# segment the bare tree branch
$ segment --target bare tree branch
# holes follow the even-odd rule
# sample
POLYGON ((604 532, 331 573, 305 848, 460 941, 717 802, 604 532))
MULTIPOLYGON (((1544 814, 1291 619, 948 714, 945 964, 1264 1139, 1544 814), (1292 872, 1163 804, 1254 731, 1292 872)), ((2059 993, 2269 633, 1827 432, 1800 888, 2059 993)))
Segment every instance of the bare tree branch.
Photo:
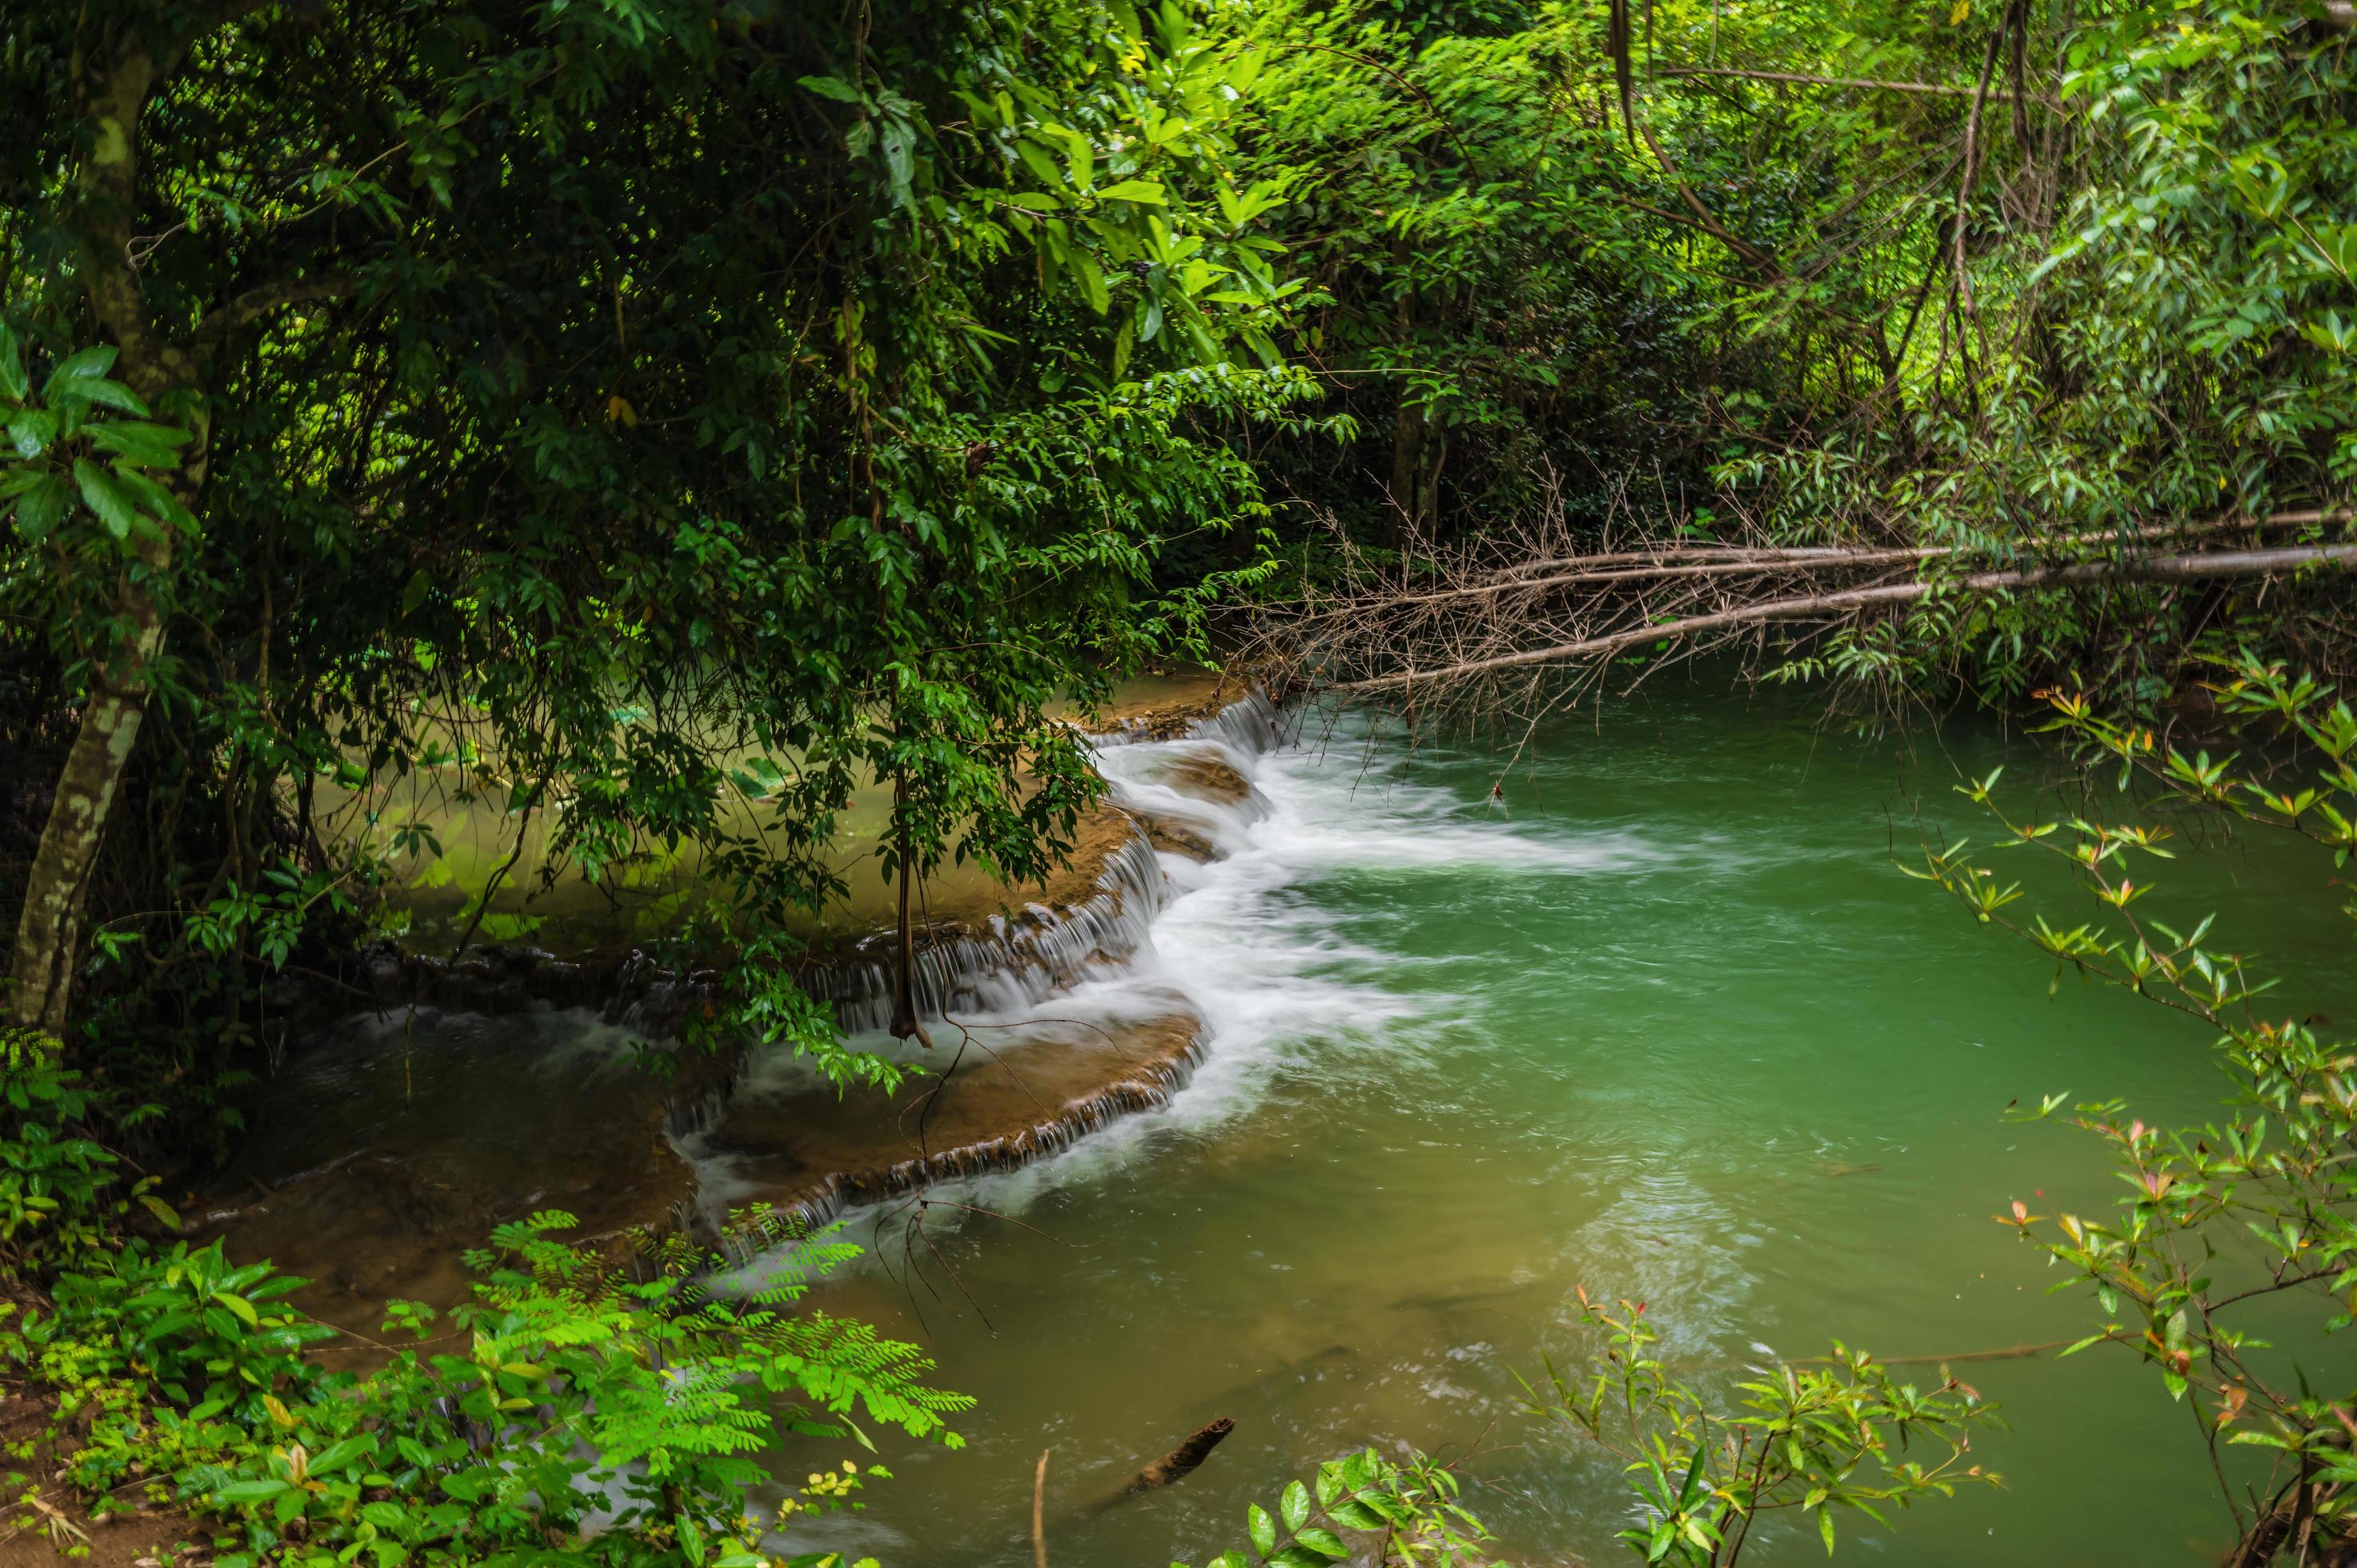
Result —
POLYGON ((1503 670, 1594 659, 1649 641, 1691 639, 1701 633, 1778 619, 1837 618, 1867 608, 1917 602, 1941 591, 1983 593, 2010 588, 2112 581, 2266 576, 2307 566, 2357 564, 2357 544, 2325 544, 2084 563, 2022 570, 1988 572, 1952 580, 1917 580, 1770 600, 1433 669, 1411 669, 1334 684, 1328 689, 1363 693, 1418 684, 1437 685, 1503 670))
MULTIPOLYGON (((1678 67, 1658 72, 1664 78, 1700 77, 1722 77, 1819 86, 1844 87, 1930 96, 1974 97, 1976 89, 1967 86, 1886 80, 1840 77, 1707 67, 1678 67)), ((2026 102, 2058 111, 2062 107, 2054 98, 2001 91, 1990 96, 2026 102)))

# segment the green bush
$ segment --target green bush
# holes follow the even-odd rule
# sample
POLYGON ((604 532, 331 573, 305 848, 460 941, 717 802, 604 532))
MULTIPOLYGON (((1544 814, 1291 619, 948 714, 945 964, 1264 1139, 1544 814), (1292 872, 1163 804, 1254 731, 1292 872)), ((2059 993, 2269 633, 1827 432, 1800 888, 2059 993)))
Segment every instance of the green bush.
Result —
MULTIPOLYGON (((866 1441, 860 1419, 957 1446, 945 1420, 973 1402, 924 1385, 931 1361, 862 1323, 791 1309, 808 1279, 857 1251, 821 1238, 801 1249, 803 1270, 742 1299, 711 1286, 715 1260, 677 1240, 646 1240, 621 1257, 565 1240, 573 1218, 552 1210, 501 1228, 467 1260, 477 1276, 471 1298, 441 1325, 428 1306, 389 1303, 382 1365, 367 1375, 321 1367, 315 1352, 339 1336, 286 1302, 304 1283, 261 1263, 232 1264, 220 1241, 201 1247, 124 1237, 119 1220, 145 1194, 143 1183, 123 1195, 113 1155, 69 1131, 86 1097, 48 1041, 17 1034, 5 1040, 5 1246, 21 1284, 46 1277, 48 1302, 0 1305, 0 1363, 48 1392, 51 1461, 97 1515, 173 1500, 216 1520, 221 1568, 370 1562, 578 1563, 604 1568, 746 1568, 771 1563, 746 1499, 772 1478, 759 1456, 784 1435, 866 1441)), ((847 1507, 883 1467, 844 1459, 788 1498, 777 1516, 847 1507)), ((12 1521, 28 1529, 56 1506, 26 1474, 10 1475, 12 1521)))
POLYGON ((90 1109, 91 1094, 80 1074, 62 1067, 57 1040, 35 1030, 0 1027, 0 1270, 19 1277, 44 1273, 99 1243, 135 1201, 169 1224, 178 1224, 171 1211, 149 1192, 153 1180, 143 1179, 124 1195, 109 1194, 118 1176, 118 1162, 105 1147, 79 1131, 90 1109))
MULTIPOLYGON (((854 1415, 957 1445, 944 1420, 972 1402, 922 1386, 931 1362, 860 1323, 782 1310, 807 1288, 798 1278, 741 1301, 712 1293, 693 1249, 656 1245, 622 1265, 561 1239, 572 1218, 552 1211, 499 1229, 490 1248, 468 1255, 479 1274, 474 1297, 440 1330, 429 1307, 395 1302, 386 1326, 416 1338, 370 1375, 323 1370, 307 1354, 337 1335, 280 1301, 303 1283, 257 1264, 231 1267, 220 1246, 156 1248, 136 1240, 57 1280, 54 1310, 29 1312, 0 1338, 0 1352, 57 1391, 56 1433, 86 1428, 64 1455, 64 1478, 116 1509, 144 1476, 149 1500, 177 1499, 221 1521, 221 1564, 443 1562, 586 1563, 607 1568, 766 1564, 763 1521, 747 1513, 746 1496, 771 1479, 758 1455, 782 1434, 864 1439, 854 1415)), ((791 1498, 779 1514, 845 1506, 883 1467, 844 1461, 791 1498)), ((810 1249, 823 1268, 855 1250, 824 1242, 810 1249)))

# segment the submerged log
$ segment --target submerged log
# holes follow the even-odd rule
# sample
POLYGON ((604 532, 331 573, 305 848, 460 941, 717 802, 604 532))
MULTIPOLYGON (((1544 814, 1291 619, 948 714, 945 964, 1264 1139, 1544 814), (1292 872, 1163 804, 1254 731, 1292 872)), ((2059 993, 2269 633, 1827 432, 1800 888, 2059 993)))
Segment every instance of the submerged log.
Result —
POLYGON ((1200 1465, 1209 1455, 1234 1428, 1233 1419, 1222 1416, 1199 1429, 1177 1448, 1141 1469, 1124 1489, 1125 1494, 1157 1489, 1182 1478, 1200 1465))
POLYGON ((1105 1509, 1131 1496, 1165 1487, 1195 1470, 1235 1426, 1232 1418, 1222 1416, 1201 1427, 1168 1454, 1144 1466, 1124 1486, 1099 1499, 1091 1511, 1105 1509))

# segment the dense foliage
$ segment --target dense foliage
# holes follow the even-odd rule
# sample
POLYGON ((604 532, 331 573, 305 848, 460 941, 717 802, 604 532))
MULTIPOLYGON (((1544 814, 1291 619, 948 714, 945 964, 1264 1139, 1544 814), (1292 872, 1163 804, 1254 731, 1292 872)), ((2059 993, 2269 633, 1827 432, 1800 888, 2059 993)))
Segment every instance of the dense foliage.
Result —
MULTIPOLYGON (((762 1537, 739 1507, 770 1423, 832 1434, 847 1408, 929 1434, 952 1409, 909 1351, 772 1299, 720 1302, 675 1248, 640 1279, 555 1240, 561 1216, 503 1230, 482 1256, 464 1355, 404 1348, 365 1380, 322 1372, 277 1275, 127 1230, 176 1220, 113 1151, 193 1167, 228 1153, 287 1033, 292 976, 337 986, 362 940, 395 928, 386 867, 441 831, 419 800, 487 808, 517 843, 459 921, 463 952, 503 878, 576 875, 607 890, 693 854, 696 897, 672 908, 675 946, 728 969, 701 1035, 798 1045, 843 1082, 894 1069, 852 1057, 793 975, 809 918, 877 872, 900 886, 896 1034, 915 1034, 910 890, 960 859, 1020 881, 1053 869, 1101 786, 1060 712, 1149 660, 1206 657, 1222 603, 1270 605, 1302 670, 1350 640, 1378 687, 1496 650, 1518 671, 1643 661, 1694 628, 1774 633, 1761 665, 1885 703, 1963 691, 2004 703, 2075 671, 2066 725, 2192 800, 2348 843, 2348 714, 2280 671, 2351 671, 2349 490, 2357 475, 2357 143, 2345 2, 1950 5, 1393 0, 1036 0, 826 8, 709 0, 25 0, 0 25, 0 914, 13 919, 0 1147, 0 1262, 27 1293, 1 1348, 79 1424, 57 1456, 87 1494, 152 1483, 233 1520, 257 1558, 548 1555, 611 1563, 750 1561, 762 1537), (2329 765, 2312 789, 2168 749, 2150 720, 2214 721, 2195 678, 2233 648, 2224 715, 2271 717, 2329 765), (1374 580, 1423 618, 1302 619, 1297 596, 1374 580), (861 789, 890 798, 869 859, 847 873, 837 832, 861 789), (1799 577, 1824 552, 1905 579, 1799 577)), ((2341 1530, 2348 1402, 2245 1369, 2227 1285, 2185 1274, 2177 1242, 2248 1220, 2283 1254, 2254 1293, 2347 1284, 2342 1057, 2302 1026, 2259 1019, 2234 961, 2190 937, 2034 928, 2058 959, 2210 1017, 2259 1112, 2177 1143, 2091 1108, 2142 1192, 2121 1227, 2070 1219, 2058 1250, 2180 1392, 2201 1381, 2239 1437, 2287 1456, 2244 1530, 2261 1554, 2341 1530)), ((1982 1406, 1952 1380, 1919 1393, 1867 1357, 1764 1374, 1727 1408, 1660 1366, 1637 1313, 1596 1307, 1599 1357, 1544 1403, 1634 1466, 1647 1559, 1732 1562, 1760 1513, 1867 1509, 1953 1487, 1982 1406), (1900 1458, 1846 1426, 1921 1432, 1947 1458, 1900 1458)), ((1340 1561, 1352 1530, 1449 1562, 1480 1551, 1448 1468, 1357 1455, 1247 1517, 1252 1562, 1340 1561)), ((2151 832, 2086 821, 2049 835, 2118 910, 2143 895, 2116 867, 2151 832)), ((1991 918, 2006 892, 1945 853, 1930 873, 1991 918)))
POLYGON ((2283 580, 1943 587, 1993 565, 2108 560, 2155 532, 2298 512, 2276 545, 2341 537, 2352 436, 2348 35, 2332 8, 2000 9, 1648 7, 1495 5, 912 6, 834 18, 695 4, 237 6, 23 7, 8 31, 0 391, 8 411, 0 650, 11 756, 0 834, 17 1018, 120 1053, 105 1080, 200 1144, 272 1034, 271 978, 347 950, 391 855, 434 845, 418 784, 545 831, 530 878, 569 867, 607 886, 692 847, 710 900, 678 921, 746 955, 741 989, 791 1018, 780 932, 841 890, 830 832, 865 782, 895 797, 868 875, 971 856, 1019 879, 1051 865, 1095 786, 1049 706, 1147 658, 1200 650, 1207 607, 1269 577, 1273 538, 1309 579, 1448 545, 1641 536, 1929 552, 1927 591, 1882 613, 1842 615, 1787 671, 1920 692, 1962 680, 2000 697, 2072 666, 2152 710, 2202 638, 2268 636, 2333 669, 2344 617, 2338 590, 2283 580))
POLYGON ((263 985, 328 907, 369 890, 369 851, 420 841, 431 823, 349 821, 418 769, 520 817, 552 816, 556 857, 611 879, 651 847, 697 843, 735 929, 758 934, 834 891, 829 826, 861 780, 895 786, 883 870, 972 855, 1017 878, 1045 870, 1094 785, 1046 704, 1192 639, 1206 584, 1161 594, 1152 577, 1166 535, 1226 528, 1250 502, 1249 475, 1191 423, 1272 414, 1297 385, 1271 364, 1278 285, 1222 151, 1257 55, 1125 7, 901 8, 884 20, 751 16, 683 6, 31 7, 11 15, 0 255, 7 270, 6 640, 18 1018, 65 1033, 85 909, 116 970, 85 986, 75 1037, 145 1043, 111 1066, 115 1082, 187 1081, 167 1111, 197 1106, 264 1025, 263 985))

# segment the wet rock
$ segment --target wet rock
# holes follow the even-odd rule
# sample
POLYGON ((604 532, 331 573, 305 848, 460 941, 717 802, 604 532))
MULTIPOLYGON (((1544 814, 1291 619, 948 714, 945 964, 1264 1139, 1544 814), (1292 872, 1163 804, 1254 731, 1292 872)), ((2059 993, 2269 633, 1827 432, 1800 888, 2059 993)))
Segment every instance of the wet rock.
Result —
POLYGON ((1208 834, 1187 823, 1170 820, 1160 820, 1140 812, 1138 821, 1149 843, 1158 851, 1178 854, 1196 861, 1207 863, 1218 857, 1216 848, 1208 834))
MULTIPOLYGON (((953 1073, 909 1083, 890 1100, 876 1093, 841 1097, 815 1080, 767 1092, 742 1091, 705 1142, 732 1172, 731 1207, 765 1203, 806 1225, 823 1224, 851 1204, 885 1199, 936 1182, 1017 1166, 1060 1150, 1121 1116, 1166 1104, 1199 1061, 1200 1021, 1175 993, 1167 993, 1168 1011, 1156 1015, 1060 1032, 1052 1029, 1010 1048, 970 1052, 953 1073)), ((726 1217, 706 1212, 705 1222, 726 1233, 726 1217)))
POLYGON ((1212 755, 1183 756, 1174 760, 1163 776, 1165 782, 1183 793, 1222 805, 1242 806, 1253 800, 1252 784, 1237 769, 1212 755))

